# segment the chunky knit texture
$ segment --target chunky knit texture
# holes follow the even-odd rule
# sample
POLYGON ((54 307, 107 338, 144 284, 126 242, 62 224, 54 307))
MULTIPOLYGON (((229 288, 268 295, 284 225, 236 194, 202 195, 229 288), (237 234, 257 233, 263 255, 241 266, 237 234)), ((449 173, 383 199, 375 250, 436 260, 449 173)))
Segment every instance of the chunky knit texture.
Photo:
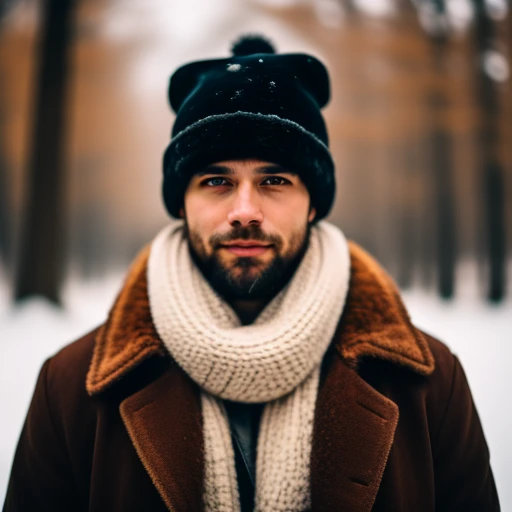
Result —
POLYGON ((205 446, 205 487, 204 502, 206 510, 225 511, 240 510, 233 451, 228 420, 221 399, 255 403, 268 402, 263 411, 258 439, 256 473, 256 509, 264 511, 306 510, 310 507, 309 468, 314 411, 322 358, 333 336, 343 308, 349 284, 350 262, 347 242, 339 229, 323 221, 312 228, 309 247, 291 282, 278 294, 250 326, 242 326, 234 311, 215 293, 191 260, 181 221, 176 221, 160 232, 152 244, 148 267, 148 288, 151 311, 157 332, 172 356, 185 371, 203 389, 201 397, 205 446))

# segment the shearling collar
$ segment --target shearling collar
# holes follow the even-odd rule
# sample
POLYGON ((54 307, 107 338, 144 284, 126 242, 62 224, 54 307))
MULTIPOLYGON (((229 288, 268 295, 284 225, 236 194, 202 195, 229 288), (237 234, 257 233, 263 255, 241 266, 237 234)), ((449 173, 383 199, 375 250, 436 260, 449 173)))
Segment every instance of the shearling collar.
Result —
MULTIPOLYGON (((433 356, 423 335, 412 324, 393 281, 372 257, 356 244, 350 241, 351 269, 350 285, 343 314, 334 341, 339 354, 348 365, 355 368, 363 357, 375 357, 405 366, 422 375, 430 375, 434 369, 433 356)), ((125 283, 116 300, 105 323, 98 332, 93 356, 86 382, 87 391, 91 395, 100 393, 146 359, 154 355, 165 356, 167 353, 156 331, 152 321, 148 297, 146 273, 149 250, 149 245, 137 257, 129 271, 125 283)))

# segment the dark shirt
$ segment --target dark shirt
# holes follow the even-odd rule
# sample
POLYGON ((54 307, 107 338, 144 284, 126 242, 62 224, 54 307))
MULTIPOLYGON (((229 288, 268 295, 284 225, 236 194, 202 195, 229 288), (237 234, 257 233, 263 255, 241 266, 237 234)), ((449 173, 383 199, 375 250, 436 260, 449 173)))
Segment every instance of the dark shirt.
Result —
POLYGON ((228 416, 235 458, 235 462, 240 498, 241 512, 252 512, 254 509, 255 487, 255 476, 257 443, 260 419, 264 404, 249 404, 238 402, 224 401, 225 408, 228 416))

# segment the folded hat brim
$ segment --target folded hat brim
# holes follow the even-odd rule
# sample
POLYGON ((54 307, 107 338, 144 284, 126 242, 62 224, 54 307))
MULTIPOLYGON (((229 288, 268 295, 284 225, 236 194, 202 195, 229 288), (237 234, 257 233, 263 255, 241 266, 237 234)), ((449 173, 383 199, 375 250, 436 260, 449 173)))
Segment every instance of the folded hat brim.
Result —
POLYGON ((164 202, 169 213, 178 218, 186 188, 191 177, 208 165, 221 161, 253 158, 274 163, 298 174, 304 182, 311 196, 311 202, 317 212, 315 220, 319 220, 327 215, 331 209, 335 194, 334 164, 327 146, 317 137, 295 122, 272 115, 238 111, 234 113, 209 116, 192 124, 182 131, 171 141, 164 154, 164 173, 163 192, 164 202))

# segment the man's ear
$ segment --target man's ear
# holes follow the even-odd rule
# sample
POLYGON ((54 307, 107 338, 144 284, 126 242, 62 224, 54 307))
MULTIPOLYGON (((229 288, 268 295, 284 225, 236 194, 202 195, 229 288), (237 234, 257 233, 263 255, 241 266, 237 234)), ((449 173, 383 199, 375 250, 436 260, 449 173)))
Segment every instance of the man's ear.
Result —
POLYGON ((308 222, 311 223, 314 219, 316 215, 316 210, 313 206, 312 208, 311 206, 310 211, 308 218, 308 222))
POLYGON ((179 217, 183 219, 185 216, 184 206, 183 208, 182 206, 179 210, 179 217))

